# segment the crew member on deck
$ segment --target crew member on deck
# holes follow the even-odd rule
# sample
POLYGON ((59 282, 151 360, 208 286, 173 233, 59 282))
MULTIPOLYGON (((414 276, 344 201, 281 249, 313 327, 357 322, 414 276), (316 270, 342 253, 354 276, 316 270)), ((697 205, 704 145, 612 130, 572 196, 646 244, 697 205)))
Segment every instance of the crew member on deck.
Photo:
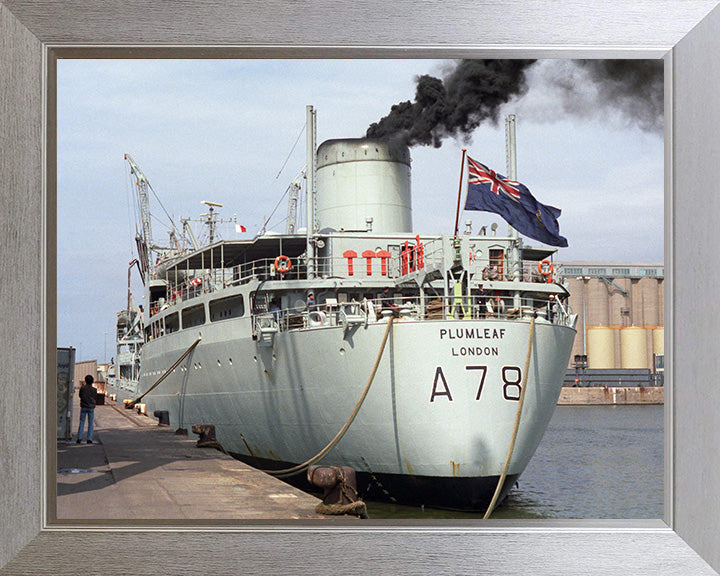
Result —
POLYGON ((386 287, 383 291, 381 302, 381 311, 390 310, 395 318, 399 318, 399 311, 397 306, 394 302, 392 295, 390 293, 389 288, 386 287))
POLYGON ((281 308, 278 302, 277 298, 273 298, 270 302, 268 310, 273 314, 275 321, 279 321, 281 310, 281 308))

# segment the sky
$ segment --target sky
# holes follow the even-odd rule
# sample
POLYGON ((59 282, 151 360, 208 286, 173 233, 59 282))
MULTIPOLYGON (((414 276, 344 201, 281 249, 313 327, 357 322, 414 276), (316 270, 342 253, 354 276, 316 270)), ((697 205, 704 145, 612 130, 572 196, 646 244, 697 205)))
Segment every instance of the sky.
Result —
MULTIPOLYGON (((418 75, 445 76, 457 64, 450 60, 257 60, 62 60, 58 61, 57 104, 58 132, 57 345, 76 347, 76 359, 105 361, 114 355, 115 313, 125 307, 127 295, 127 265, 135 257, 134 238, 138 225, 134 207, 135 191, 124 154, 128 152, 143 171, 156 194, 150 197, 154 241, 161 244, 168 239, 168 217, 196 219, 208 210, 202 200, 221 203, 220 218, 234 219, 248 230, 238 235, 232 223, 220 228, 223 238, 253 238, 274 211, 266 229, 284 232, 287 203, 283 197, 291 181, 305 165, 305 105, 316 108, 318 145, 328 139, 361 137, 397 103, 414 99, 418 75)), ((539 61, 527 69, 527 90, 498 109, 498 122, 486 121, 465 138, 446 137, 440 147, 412 146, 413 227, 416 233, 449 233, 453 231, 462 152, 505 175, 505 115, 517 115, 517 177, 540 202, 561 208, 560 231, 570 245, 557 251, 555 261, 662 262, 664 238, 663 129, 649 128, 609 103, 578 69, 563 61, 539 61)), ((484 212, 463 212, 459 221, 472 220, 474 230, 497 221, 501 233, 508 229, 500 217, 484 212)), ((133 292, 139 300, 142 292, 134 271, 133 292)))

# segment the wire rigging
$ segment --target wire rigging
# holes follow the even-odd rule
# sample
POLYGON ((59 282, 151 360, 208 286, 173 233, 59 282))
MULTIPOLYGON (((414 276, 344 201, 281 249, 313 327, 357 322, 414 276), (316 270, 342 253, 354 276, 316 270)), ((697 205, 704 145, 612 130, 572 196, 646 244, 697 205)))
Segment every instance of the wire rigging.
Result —
POLYGON ((290 186, 289 185, 285 192, 280 199, 271 213, 265 221, 261 229, 262 230, 264 231, 271 218, 272 218, 282 202, 288 194, 289 190, 290 190, 290 186))

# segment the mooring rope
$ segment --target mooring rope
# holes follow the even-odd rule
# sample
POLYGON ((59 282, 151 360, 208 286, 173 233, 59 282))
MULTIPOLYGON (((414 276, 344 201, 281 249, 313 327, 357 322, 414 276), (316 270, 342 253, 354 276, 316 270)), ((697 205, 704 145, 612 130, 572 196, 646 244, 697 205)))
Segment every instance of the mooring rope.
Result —
POLYGON ((531 356, 535 325, 535 319, 534 316, 531 320, 528 342, 528 346, 519 401, 515 419, 514 428, 503 469, 492 499, 484 515, 483 519, 489 518, 496 505, 504 483, 506 478, 509 465, 513 452, 519 428, 526 389, 527 380, 531 356))
POLYGON ((144 397, 162 382, 168 376, 172 373, 175 369, 194 349, 203 338, 198 337, 196 341, 189 347, 167 371, 144 393, 136 399, 127 404, 131 408, 137 404, 144 397))
POLYGON ((280 470, 262 470, 266 473, 281 478, 291 476, 303 471, 309 466, 327 454, 342 438, 354 420, 360 409, 368 393, 378 369, 386 344, 391 329, 393 324, 394 317, 389 317, 387 327, 371 373, 359 400, 350 416, 341 429, 329 444, 314 456, 305 462, 288 469, 280 470))

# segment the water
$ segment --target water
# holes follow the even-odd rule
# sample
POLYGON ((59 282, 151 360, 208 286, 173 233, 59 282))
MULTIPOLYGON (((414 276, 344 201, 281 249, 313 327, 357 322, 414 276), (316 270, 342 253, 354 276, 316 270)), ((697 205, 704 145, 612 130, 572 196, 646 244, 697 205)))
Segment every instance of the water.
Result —
MULTIPOLYGON (((558 406, 547 430, 532 460, 519 480, 519 484, 493 514, 493 518, 633 519, 663 518, 664 433, 664 406, 558 406)), ((483 514, 462 513, 373 502, 367 502, 370 518, 445 518, 450 519, 481 518, 483 514)))

